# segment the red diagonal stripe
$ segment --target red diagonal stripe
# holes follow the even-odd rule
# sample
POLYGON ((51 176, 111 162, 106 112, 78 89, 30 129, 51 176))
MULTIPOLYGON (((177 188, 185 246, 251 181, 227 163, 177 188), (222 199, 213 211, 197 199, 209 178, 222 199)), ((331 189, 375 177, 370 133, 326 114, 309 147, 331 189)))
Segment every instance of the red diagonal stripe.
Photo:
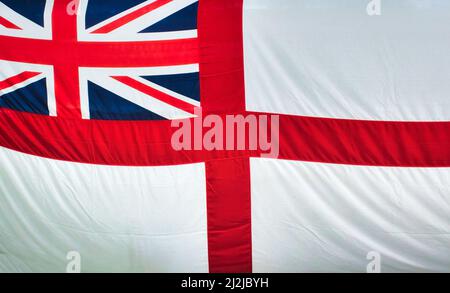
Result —
POLYGON ((112 78, 137 90, 143 93, 161 101, 172 106, 183 110, 189 113, 193 114, 195 106, 193 105, 173 97, 156 89, 153 88, 127 76, 116 76, 112 78))
POLYGON ((21 28, 17 26, 13 23, 6 19, 0 16, 0 25, 1 25, 9 29, 16 29, 21 30, 21 28))
POLYGON ((39 72, 24 71, 24 72, 18 74, 14 76, 8 78, 2 81, 0 81, 0 90, 2 90, 10 87, 18 83, 24 82, 25 81, 40 74, 39 72))
POLYGON ((173 0, 156 0, 156 1, 149 4, 143 7, 123 16, 116 20, 103 26, 92 32, 93 33, 100 34, 104 34, 109 33, 114 30, 140 17, 146 14, 151 11, 156 9, 172 1, 173 0))

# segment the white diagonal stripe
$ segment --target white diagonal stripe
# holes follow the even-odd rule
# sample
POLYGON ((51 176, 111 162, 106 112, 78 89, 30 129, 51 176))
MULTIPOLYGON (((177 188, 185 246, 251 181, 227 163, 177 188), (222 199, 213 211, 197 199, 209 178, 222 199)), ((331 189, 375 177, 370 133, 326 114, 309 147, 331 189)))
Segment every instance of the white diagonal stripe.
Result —
POLYGON ((0 35, 29 38, 40 39, 51 39, 51 14, 54 0, 48 0, 45 7, 44 14, 44 27, 42 27, 23 16, 15 11, 4 4, 0 2, 0 15, 12 23, 21 28, 20 30, 14 29, 10 29, 0 26, 0 35))
POLYGON ((132 76, 132 78, 140 82, 141 83, 153 88, 168 95, 172 96, 185 102, 198 107, 200 106, 200 102, 191 98, 178 93, 161 86, 157 84, 147 80, 139 76, 132 76))
MULTIPOLYGON (((167 119, 179 119, 195 117, 193 115, 180 109, 165 103, 151 96, 145 94, 136 89, 132 88, 108 76, 102 75, 90 75, 88 78, 89 80, 106 89, 133 103, 158 115, 167 119)), ((85 118, 86 114, 83 114, 83 118, 85 118)))

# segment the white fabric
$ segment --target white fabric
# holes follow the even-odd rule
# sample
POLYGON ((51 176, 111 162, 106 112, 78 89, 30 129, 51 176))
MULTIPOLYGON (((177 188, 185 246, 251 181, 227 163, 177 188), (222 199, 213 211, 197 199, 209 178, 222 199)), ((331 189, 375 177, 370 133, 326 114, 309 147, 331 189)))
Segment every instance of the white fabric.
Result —
MULTIPOLYGON (((366 10, 367 0, 244 0, 244 52, 246 103, 247 110, 320 117, 381 120, 450 120, 450 0, 382 0, 381 16, 368 16, 366 10)), ((53 160, 20 153, 0 147, 0 272, 64 272, 68 263, 66 256, 70 250, 81 253, 81 272, 208 272, 205 164, 153 167, 126 167, 93 165, 53 160)), ((450 271, 450 168, 397 168, 337 165, 251 158, 252 251, 254 272, 366 272, 367 254, 372 251, 380 253, 382 272, 450 271)), ((82 113, 86 113, 88 99, 82 99, 82 113)), ((80 69, 80 78, 86 82, 86 69, 80 69)))
POLYGON ((204 164, 155 167, 127 167, 92 165, 52 160, 23 154, 0 147, 0 272, 65 272, 67 263, 66 256, 69 251, 78 251, 81 256, 81 272, 208 272, 205 171, 204 164))
POLYGON ((377 120, 450 120, 450 37, 450 0, 409 0, 381 1, 381 16, 369 16, 365 10, 370 0, 348 0, 344 1, 328 0, 285 0, 281 1, 265 0, 244 0, 244 44, 246 104, 248 110, 309 116, 377 120))
POLYGON ((254 272, 365 272, 370 260, 365 259, 370 251, 378 252, 381 257, 381 272, 450 272, 450 168, 403 168, 356 166, 310 163, 256 158, 251 160, 253 264, 254 272))

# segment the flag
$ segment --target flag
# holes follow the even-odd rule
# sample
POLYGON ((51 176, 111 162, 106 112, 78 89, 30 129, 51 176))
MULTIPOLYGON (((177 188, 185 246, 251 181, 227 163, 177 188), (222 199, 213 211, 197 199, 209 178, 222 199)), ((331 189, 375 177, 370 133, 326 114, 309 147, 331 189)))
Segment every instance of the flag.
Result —
POLYGON ((450 3, 442 0, 416 1, 409 0, 381 1, 380 7, 370 1, 298 0, 275 1, 263 0, 126 0, 120 1, 0 0, 0 272, 65 272, 73 269, 73 254, 81 272, 449 272, 450 266, 450 83, 449 33, 450 3), (214 148, 207 147, 208 135, 197 130, 226 128, 229 116, 248 123, 248 130, 236 135, 216 135, 214 148), (175 125, 190 125, 188 133, 193 149, 174 148, 175 125), (260 133, 268 127, 273 148, 277 143, 276 156, 267 157, 260 133), (252 149, 252 121, 258 121, 258 146, 252 149), (233 138, 247 142, 242 149, 220 141, 233 138), (262 128, 261 121, 272 122, 262 128))

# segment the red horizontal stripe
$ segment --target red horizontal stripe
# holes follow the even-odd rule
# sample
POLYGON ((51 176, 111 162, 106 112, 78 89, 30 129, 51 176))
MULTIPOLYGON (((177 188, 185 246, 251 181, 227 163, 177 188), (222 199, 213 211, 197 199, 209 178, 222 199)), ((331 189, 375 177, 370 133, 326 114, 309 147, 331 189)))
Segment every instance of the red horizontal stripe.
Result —
POLYGON ((3 108, 0 109, 0 145, 11 149, 38 156, 61 160, 96 164, 134 166, 149 166, 182 164, 200 162, 212 159, 235 158, 249 155, 248 151, 175 151, 171 145, 171 137, 176 129, 171 127, 171 121, 167 120, 161 121, 113 121, 66 119, 33 114, 27 114, 3 108))
POLYGON ((355 120, 316 118, 281 115, 280 120, 280 158, 284 159, 343 164, 379 166, 425 167, 450 167, 450 122, 400 122, 355 120))
POLYGON ((14 29, 21 30, 21 28, 17 26, 13 23, 6 19, 0 16, 0 25, 4 26, 6 28, 10 29, 14 29))
POLYGON ((41 40, 37 40, 0 36, 0 59, 5 60, 42 64, 57 65, 65 66, 76 62, 76 66, 87 67, 138 67, 161 66, 188 64, 194 64, 199 62, 198 49, 198 38, 163 41, 121 42, 76 42, 41 40))
POLYGON ((109 33, 118 28, 144 15, 172 1, 170 0, 156 0, 156 1, 136 10, 125 15, 101 27, 92 33, 103 34, 109 33))
POLYGON ((6 79, 2 81, 0 81, 0 90, 2 90, 10 87, 18 83, 24 82, 25 81, 40 74, 39 72, 23 71, 25 72, 20 73, 16 75, 6 79))
POLYGON ((169 95, 151 87, 136 80, 127 76, 115 76, 111 77, 120 82, 129 86, 143 93, 161 101, 172 106, 183 110, 189 113, 193 114, 195 106, 193 105, 173 97, 169 95))
MULTIPOLYGON (((63 160, 97 164, 125 165, 136 166, 165 165, 199 162, 211 159, 235 158, 250 155, 254 157, 260 155, 260 151, 174 151, 171 146, 171 136, 176 129, 170 127, 170 121, 107 121, 60 119, 53 117, 22 113, 0 108, 0 145, 16 150, 39 156, 63 160)), ((309 161, 329 163, 380 166, 428 167, 450 167, 450 122, 394 122, 347 120, 280 115, 280 159, 309 161)))

